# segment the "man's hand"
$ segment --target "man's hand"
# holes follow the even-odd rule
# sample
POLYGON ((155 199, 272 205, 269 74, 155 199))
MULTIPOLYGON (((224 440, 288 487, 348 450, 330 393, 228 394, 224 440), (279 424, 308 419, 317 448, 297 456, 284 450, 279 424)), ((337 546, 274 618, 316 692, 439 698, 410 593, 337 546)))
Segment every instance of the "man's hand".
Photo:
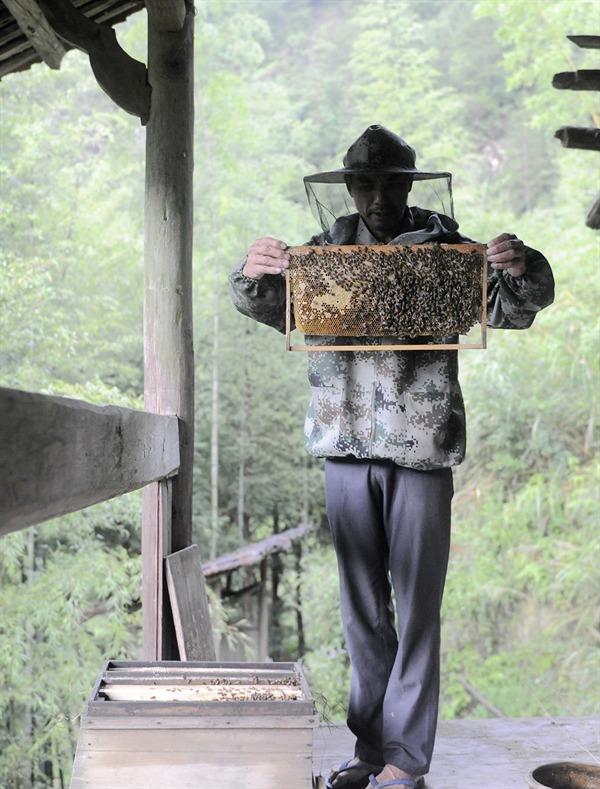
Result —
POLYGON ((253 243, 248 252, 247 259, 242 270, 242 274, 247 277, 258 280, 262 278, 265 274, 272 275, 280 274, 289 264, 289 255, 286 251, 288 246, 282 241, 269 237, 258 239, 253 243))
POLYGON ((504 233, 487 243, 487 257, 493 269, 504 270, 513 277, 519 277, 523 275, 527 269, 524 244, 515 234, 504 233))

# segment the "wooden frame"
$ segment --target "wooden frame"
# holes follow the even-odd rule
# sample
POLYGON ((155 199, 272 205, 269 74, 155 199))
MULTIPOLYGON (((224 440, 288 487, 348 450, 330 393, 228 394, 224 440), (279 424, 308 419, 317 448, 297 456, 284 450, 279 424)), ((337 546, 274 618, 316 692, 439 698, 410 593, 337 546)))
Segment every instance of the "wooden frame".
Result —
MULTIPOLYGON (((461 244, 459 245, 446 245, 449 249, 464 250, 472 250, 474 246, 480 247, 482 257, 480 342, 476 343, 429 343, 425 344, 405 343, 391 343, 376 345, 361 345, 357 344, 347 345, 291 345, 291 311, 292 297, 289 271, 285 271, 286 283, 286 351, 315 352, 368 351, 372 352, 393 351, 427 351, 486 349, 487 344, 487 257, 485 245, 461 244)), ((344 250, 352 250, 353 246, 345 246, 344 250)), ((303 249, 302 246, 295 249, 303 249)))

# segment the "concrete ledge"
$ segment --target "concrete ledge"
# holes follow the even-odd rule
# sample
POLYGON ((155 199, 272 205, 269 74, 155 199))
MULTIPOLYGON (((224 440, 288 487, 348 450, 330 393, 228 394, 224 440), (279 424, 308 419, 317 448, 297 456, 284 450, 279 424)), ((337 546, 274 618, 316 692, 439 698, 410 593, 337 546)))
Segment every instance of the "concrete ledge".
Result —
MULTIPOLYGON (((438 735, 431 771, 426 779, 426 789, 527 789, 527 774, 542 764, 559 761, 569 761, 600 765, 600 720, 591 716, 583 718, 567 717, 557 719, 537 718, 501 718, 474 720, 440 721, 438 728, 438 735)), ((353 756, 354 738, 343 724, 321 724, 314 734, 313 749, 313 769, 315 777, 327 776, 331 767, 353 756)))

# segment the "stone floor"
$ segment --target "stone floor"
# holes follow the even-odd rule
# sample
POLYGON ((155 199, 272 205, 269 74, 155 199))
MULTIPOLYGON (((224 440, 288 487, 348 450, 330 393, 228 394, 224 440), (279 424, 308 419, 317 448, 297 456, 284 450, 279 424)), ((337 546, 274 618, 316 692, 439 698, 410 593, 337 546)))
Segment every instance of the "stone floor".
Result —
MULTIPOLYGON (((432 766, 426 780, 426 789, 528 789, 527 777, 536 767, 553 762, 569 761, 600 765, 600 721, 595 718, 569 718, 549 719, 541 718, 498 718, 479 720, 440 721, 432 766)), ((351 757, 353 753, 353 738, 344 725, 322 725, 315 731, 313 749, 313 770, 317 789, 325 786, 324 778, 332 767, 351 757)))

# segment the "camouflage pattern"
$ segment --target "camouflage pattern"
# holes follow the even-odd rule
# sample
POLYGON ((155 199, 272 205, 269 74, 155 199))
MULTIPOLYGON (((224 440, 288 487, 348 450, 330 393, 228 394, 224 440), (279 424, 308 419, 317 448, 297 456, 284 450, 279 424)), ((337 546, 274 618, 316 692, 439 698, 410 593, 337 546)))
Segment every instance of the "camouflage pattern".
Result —
MULTIPOLYGON (((308 373, 312 396, 305 423, 305 442, 308 453, 321 457, 354 457, 364 459, 389 459, 402 466, 423 470, 455 466, 464 459, 466 444, 466 423, 463 399, 458 379, 458 351, 348 351, 308 353, 308 373)), ((550 265, 539 252, 526 247, 527 272, 519 278, 488 268, 488 324, 491 328, 524 329, 531 325, 537 312, 553 302, 554 284, 550 265)), ((230 275, 230 287, 233 301, 238 311, 285 333, 285 276, 266 276, 257 281, 242 276, 243 260, 230 275)), ((451 218, 417 208, 411 208, 412 229, 399 236, 390 243, 407 244, 431 242, 466 243, 470 241, 458 232, 458 224, 451 218)), ((357 214, 337 220, 330 232, 313 237, 308 244, 378 244, 357 214)), ((306 345, 388 344, 391 338, 346 338, 306 336, 306 345)), ((457 338, 439 338, 438 343, 455 342, 457 338)))

